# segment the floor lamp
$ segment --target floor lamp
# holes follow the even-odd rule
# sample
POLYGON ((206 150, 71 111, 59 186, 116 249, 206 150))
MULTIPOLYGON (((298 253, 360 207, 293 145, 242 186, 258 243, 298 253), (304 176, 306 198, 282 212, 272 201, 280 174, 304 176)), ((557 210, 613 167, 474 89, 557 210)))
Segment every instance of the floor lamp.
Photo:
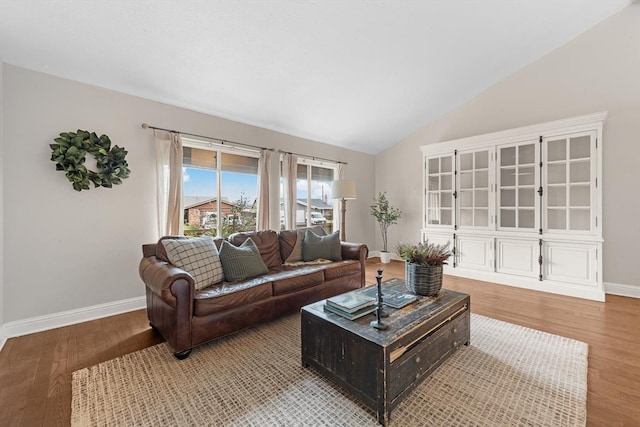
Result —
POLYGON ((332 183, 332 195, 333 199, 339 199, 341 202, 341 221, 340 223, 341 233, 340 237, 341 241, 346 241, 346 201, 350 199, 356 199, 356 182, 351 180, 334 180, 332 183))

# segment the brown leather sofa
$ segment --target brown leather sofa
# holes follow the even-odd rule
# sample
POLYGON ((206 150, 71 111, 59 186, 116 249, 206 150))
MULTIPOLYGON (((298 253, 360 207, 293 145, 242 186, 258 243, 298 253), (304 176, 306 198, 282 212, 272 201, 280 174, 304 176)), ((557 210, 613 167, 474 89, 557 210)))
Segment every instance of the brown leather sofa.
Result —
MULTIPOLYGON (((249 237, 255 242, 265 263, 269 269, 268 273, 238 282, 223 282, 195 291, 193 278, 189 273, 169 263, 162 241, 166 237, 153 244, 143 244, 143 256, 139 268, 140 275, 146 286, 147 315, 151 326, 164 337, 174 350, 174 354, 179 360, 188 357, 194 347, 214 339, 248 327, 260 322, 268 321, 298 310, 304 305, 363 286, 365 282, 365 263, 368 253, 367 245, 341 242, 341 252, 343 260, 324 264, 282 265, 294 248, 297 234, 295 230, 237 233, 229 236, 228 241, 237 247, 249 237)), ((327 234, 319 226, 310 228, 318 235, 327 234)), ((223 239, 219 238, 214 240, 218 249, 223 239)))

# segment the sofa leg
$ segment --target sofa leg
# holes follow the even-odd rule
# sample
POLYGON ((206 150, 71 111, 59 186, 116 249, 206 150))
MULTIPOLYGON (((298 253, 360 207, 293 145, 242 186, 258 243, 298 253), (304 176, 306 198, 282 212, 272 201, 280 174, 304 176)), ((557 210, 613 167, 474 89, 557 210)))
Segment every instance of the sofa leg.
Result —
POLYGON ((188 349, 180 352, 174 352, 174 355, 178 360, 182 360, 188 358, 191 353, 192 349, 188 349))

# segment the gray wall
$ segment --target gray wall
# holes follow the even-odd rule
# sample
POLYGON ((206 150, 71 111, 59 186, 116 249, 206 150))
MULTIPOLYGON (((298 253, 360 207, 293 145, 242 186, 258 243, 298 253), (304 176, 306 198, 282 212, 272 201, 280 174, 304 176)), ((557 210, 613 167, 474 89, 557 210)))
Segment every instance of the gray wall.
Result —
POLYGON ((348 203, 348 240, 370 243, 373 222, 367 214, 368 202, 374 194, 373 156, 355 152, 163 104, 5 64, 2 79, 4 102, 4 136, 2 168, 6 184, 4 190, 4 268, 2 273, 4 286, 4 318, 6 322, 143 296, 144 287, 138 276, 138 264, 141 257, 141 244, 154 241, 156 232, 155 193, 155 166, 152 131, 141 129, 141 122, 173 129, 348 162, 345 178, 357 180, 359 199, 348 203), (126 147, 132 175, 122 185, 109 189, 100 188, 78 193, 74 191, 62 172, 55 171, 49 146, 58 133, 82 129, 108 134, 114 144, 126 147))
POLYGON ((3 171, 4 155, 3 151, 4 143, 3 108, 3 96, 4 92, 2 83, 3 79, 3 73, 4 65, 0 57, 0 346, 2 346, 2 341, 4 318, 4 306, 5 304, 3 280, 4 274, 3 262, 4 258, 4 236, 3 231, 4 227, 3 188, 3 171))
POLYGON ((418 240, 421 226, 421 145, 428 144, 607 110, 610 114, 604 128, 603 159, 603 186, 604 282, 640 286, 640 275, 637 265, 637 246, 640 241, 640 226, 637 219, 640 209, 640 191, 636 185, 640 180, 640 29, 640 4, 635 3, 556 50, 497 84, 485 92, 429 124, 376 157, 376 190, 388 190, 391 202, 399 206, 404 213, 401 225, 390 228, 390 244, 403 240, 418 240))

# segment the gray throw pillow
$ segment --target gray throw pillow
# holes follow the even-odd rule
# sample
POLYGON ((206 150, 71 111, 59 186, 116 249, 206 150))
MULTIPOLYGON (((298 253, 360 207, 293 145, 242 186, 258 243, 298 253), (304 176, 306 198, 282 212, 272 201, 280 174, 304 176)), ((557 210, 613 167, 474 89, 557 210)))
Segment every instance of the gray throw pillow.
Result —
POLYGON ((247 238, 241 245, 237 247, 227 241, 223 241, 219 253, 225 280, 229 282, 240 281, 248 278, 257 276, 268 272, 268 268, 262 259, 258 248, 255 243, 251 238, 247 238))
POLYGON ((326 236, 319 236, 310 230, 306 230, 305 237, 302 246, 302 253, 303 261, 312 261, 320 258, 334 261, 338 261, 342 260, 341 251, 341 247, 339 235, 339 231, 335 231, 335 232, 326 236))
POLYGON ((161 241, 164 246, 169 260, 172 264, 190 273, 194 279, 195 285, 195 289, 198 290, 219 282, 223 280, 223 272, 219 256, 213 239, 209 236, 203 236, 198 238, 184 239, 165 239, 161 241))

